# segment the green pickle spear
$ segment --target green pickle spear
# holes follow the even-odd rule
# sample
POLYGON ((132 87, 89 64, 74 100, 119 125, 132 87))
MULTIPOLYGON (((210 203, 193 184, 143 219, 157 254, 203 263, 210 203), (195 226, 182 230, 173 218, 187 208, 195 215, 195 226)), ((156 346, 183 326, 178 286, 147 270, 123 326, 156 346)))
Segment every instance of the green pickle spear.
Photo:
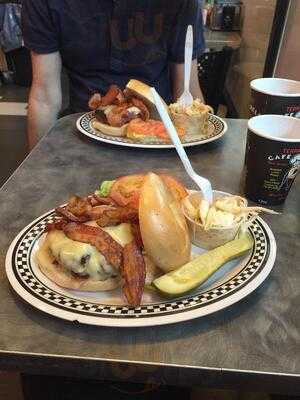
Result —
POLYGON ((242 236, 212 250, 200 255, 191 261, 177 269, 166 274, 154 280, 152 284, 159 292, 168 297, 174 297, 182 295, 201 285, 223 265, 227 262, 243 255, 253 247, 253 239, 249 233, 244 233, 242 236))

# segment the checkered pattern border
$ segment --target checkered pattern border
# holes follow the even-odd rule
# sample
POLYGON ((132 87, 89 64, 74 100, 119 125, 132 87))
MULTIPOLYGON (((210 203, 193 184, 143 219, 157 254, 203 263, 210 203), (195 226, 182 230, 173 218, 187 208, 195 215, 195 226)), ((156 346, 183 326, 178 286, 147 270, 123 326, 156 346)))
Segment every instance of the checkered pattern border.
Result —
MULTIPOLYGON (((92 135, 104 139, 108 139, 118 143, 138 144, 140 143, 125 137, 119 137, 107 135, 100 132, 94 129, 91 124, 92 121, 95 117, 93 111, 88 113, 84 114, 80 121, 80 125, 83 130, 92 135)), ((197 143, 202 141, 219 135, 223 131, 224 127, 223 122, 219 119, 215 118, 215 116, 210 113, 209 118, 209 132, 206 136, 197 139, 189 140, 190 139, 183 140, 183 143, 197 143)), ((150 141, 142 144, 145 146, 150 145, 165 144, 170 144, 167 142, 150 141)))
POLYGON ((75 298, 65 296, 49 288, 35 276, 31 265, 30 254, 36 242, 43 233, 46 223, 54 221, 54 212, 50 212, 41 220, 32 225, 24 234, 16 245, 13 261, 14 265, 14 271, 21 285, 34 296, 42 300, 47 303, 66 310, 81 314, 120 318, 124 317, 128 318, 133 317, 151 317, 166 314, 172 314, 186 311, 204 306, 212 302, 218 301, 243 287, 250 280, 260 271, 264 264, 268 254, 269 243, 266 235, 258 220, 253 221, 250 230, 255 240, 255 244, 253 252, 247 264, 240 273, 228 281, 218 287, 196 295, 191 295, 181 299, 136 307, 117 305, 112 305, 96 304, 92 302, 82 301, 75 298))

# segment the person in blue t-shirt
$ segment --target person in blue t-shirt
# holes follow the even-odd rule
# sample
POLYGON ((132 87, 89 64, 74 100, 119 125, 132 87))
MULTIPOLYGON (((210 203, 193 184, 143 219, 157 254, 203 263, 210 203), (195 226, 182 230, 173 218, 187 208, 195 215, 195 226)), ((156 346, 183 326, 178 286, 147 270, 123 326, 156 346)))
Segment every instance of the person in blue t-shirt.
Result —
POLYGON ((24 44, 31 52, 33 71, 33 80, 29 98, 28 119, 28 137, 30 149, 34 146, 39 138, 50 128, 57 118, 60 111, 62 98, 60 74, 63 65, 68 75, 70 91, 70 102, 68 113, 82 112, 88 110, 88 99, 96 91, 104 93, 113 82, 123 88, 130 78, 138 79, 156 88, 167 103, 177 99, 183 90, 184 50, 186 31, 188 24, 194 25, 194 48, 191 81, 191 91, 194 97, 203 98, 199 84, 197 69, 197 58, 204 49, 204 43, 200 0, 43 0, 23 0, 22 21, 24 44))

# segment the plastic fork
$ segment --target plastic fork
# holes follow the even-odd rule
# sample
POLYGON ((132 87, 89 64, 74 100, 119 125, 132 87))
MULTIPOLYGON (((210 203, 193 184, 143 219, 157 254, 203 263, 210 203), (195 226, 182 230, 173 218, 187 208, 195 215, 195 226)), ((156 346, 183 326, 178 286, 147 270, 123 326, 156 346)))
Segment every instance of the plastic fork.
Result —
POLYGON ((182 94, 177 101, 178 103, 184 107, 190 106, 193 102, 193 97, 190 92, 189 87, 190 89, 190 84, 191 66, 193 50, 193 29, 192 25, 189 25, 187 29, 186 35, 185 48, 184 74, 184 90, 182 94))
POLYGON ((151 88, 151 92, 157 109, 160 116, 171 139, 183 164, 185 169, 187 173, 200 189, 202 193, 204 198, 211 204, 213 200, 213 195, 212 188, 211 184, 209 180, 199 175, 194 171, 189 159, 179 138, 176 130, 158 94, 155 89, 156 88, 151 88))

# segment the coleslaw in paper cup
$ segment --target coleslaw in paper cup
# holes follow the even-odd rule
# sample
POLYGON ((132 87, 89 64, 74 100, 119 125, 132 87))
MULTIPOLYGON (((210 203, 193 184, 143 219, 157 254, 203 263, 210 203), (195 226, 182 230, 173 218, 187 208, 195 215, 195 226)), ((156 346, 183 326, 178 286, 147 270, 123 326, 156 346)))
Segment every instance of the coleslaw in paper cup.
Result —
POLYGON ((195 99, 191 105, 192 106, 185 107, 177 103, 170 104, 169 109, 170 115, 173 122, 176 128, 184 129, 185 134, 194 136, 203 137, 207 135, 208 127, 208 123, 209 113, 213 113, 213 109, 209 106, 202 103, 200 99, 195 99))
MULTIPOLYGON (((205 227, 201 222, 194 219, 188 211, 183 203, 183 212, 186 218, 187 224, 191 235, 191 239, 192 243, 204 249, 213 249, 226 243, 234 239, 238 233, 240 228, 243 222, 242 219, 239 223, 235 223, 229 226, 225 227, 211 227, 205 230, 205 227)), ((195 208, 199 208, 202 197, 202 192, 192 192, 187 198, 195 208)), ((221 198, 225 196, 232 196, 229 194, 224 192, 218 191, 213 191, 214 201, 221 198)))

